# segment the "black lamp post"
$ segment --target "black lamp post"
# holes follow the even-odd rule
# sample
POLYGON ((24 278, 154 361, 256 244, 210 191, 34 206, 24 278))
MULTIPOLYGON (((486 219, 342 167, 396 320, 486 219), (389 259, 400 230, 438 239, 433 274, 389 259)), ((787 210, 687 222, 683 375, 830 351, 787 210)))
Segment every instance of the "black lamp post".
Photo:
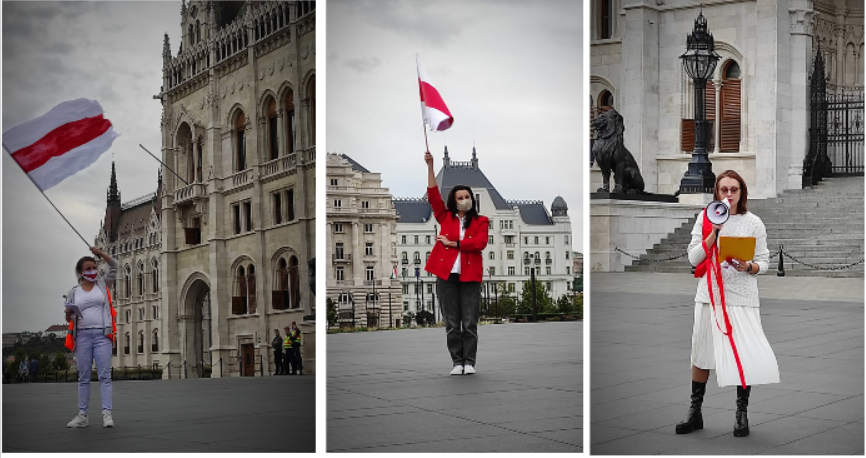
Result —
POLYGON ((683 67, 694 83, 694 122, 695 142, 691 160, 688 165, 688 169, 681 181, 679 194, 688 194, 712 193, 715 181, 715 177, 712 171, 712 165, 707 154, 707 126, 705 110, 705 96, 707 80, 711 78, 720 57, 714 50, 714 38, 708 31, 707 22, 701 12, 695 21, 693 31, 687 37, 687 51, 681 56, 683 67))

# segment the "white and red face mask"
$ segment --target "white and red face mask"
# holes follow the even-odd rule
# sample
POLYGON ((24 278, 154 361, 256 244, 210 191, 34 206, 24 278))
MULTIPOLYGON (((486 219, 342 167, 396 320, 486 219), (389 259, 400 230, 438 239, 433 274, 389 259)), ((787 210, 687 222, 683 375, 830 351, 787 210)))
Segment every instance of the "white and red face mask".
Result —
POLYGON ((91 282, 96 282, 97 280, 98 274, 97 270, 87 270, 83 272, 82 271, 81 277, 91 282))

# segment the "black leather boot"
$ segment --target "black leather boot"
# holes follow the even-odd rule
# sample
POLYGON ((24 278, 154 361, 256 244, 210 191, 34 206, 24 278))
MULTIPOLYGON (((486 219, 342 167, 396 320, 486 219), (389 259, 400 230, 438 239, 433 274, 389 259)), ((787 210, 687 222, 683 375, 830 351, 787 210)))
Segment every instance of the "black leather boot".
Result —
POLYGON ((733 432, 734 437, 744 437, 750 434, 748 419, 747 414, 747 410, 751 388, 751 386, 746 387, 745 389, 741 386, 737 386, 736 413, 736 420, 733 432))
POLYGON ((703 422, 701 408, 706 390, 706 383, 692 381, 692 390, 690 407, 684 420, 676 425, 676 434, 687 434, 699 429, 703 429, 703 422))

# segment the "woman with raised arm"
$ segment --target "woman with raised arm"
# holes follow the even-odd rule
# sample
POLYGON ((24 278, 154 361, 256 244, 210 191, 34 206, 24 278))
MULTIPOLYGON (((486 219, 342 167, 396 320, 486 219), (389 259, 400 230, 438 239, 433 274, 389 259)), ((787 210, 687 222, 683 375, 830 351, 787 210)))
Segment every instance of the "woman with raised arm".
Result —
POLYGON ((103 427, 113 427, 111 365, 112 349, 115 332, 114 318, 107 289, 113 286, 117 276, 119 263, 99 248, 92 247, 91 251, 94 255, 102 257, 108 264, 108 270, 104 276, 98 275, 96 258, 88 256, 83 257, 76 263, 75 270, 78 280, 78 285, 70 290, 66 297, 66 320, 71 323, 74 313, 68 306, 75 306, 80 312, 80 316, 71 327, 70 349, 74 351, 78 372, 78 413, 66 426, 72 428, 89 427, 88 412, 90 393, 91 368, 95 359, 101 394, 103 427))
POLYGON ((481 295, 481 282, 483 278, 483 259, 482 252, 488 242, 489 219, 478 214, 474 193, 468 186, 456 185, 449 191, 447 203, 443 201, 436 181, 432 155, 427 151, 424 156, 428 171, 427 196, 440 229, 435 245, 424 269, 436 276, 437 292, 445 320, 447 344, 453 365, 450 375, 470 375, 475 373, 478 338, 477 325, 481 295))
POLYGON ((715 369, 719 387, 737 385, 734 437, 749 436, 747 409, 752 385, 779 383, 780 377, 776 358, 762 328, 760 316, 758 286, 756 275, 766 272, 769 266, 766 229, 761 219, 747 210, 748 192, 745 181, 735 171, 729 170, 717 175, 714 188, 714 199, 719 200, 726 198, 730 201, 729 218, 723 225, 711 224, 702 211, 694 226, 688 252, 689 261, 698 268, 695 275, 699 280, 696 293, 691 358, 692 389, 691 404, 685 419, 676 426, 676 434, 685 434, 703 428, 702 405, 710 370, 715 369), (756 238, 754 260, 732 259, 721 266, 712 249, 718 238, 727 236, 756 238), (712 293, 708 284, 708 277, 711 281, 712 293), (719 288, 719 272, 722 282, 719 288))

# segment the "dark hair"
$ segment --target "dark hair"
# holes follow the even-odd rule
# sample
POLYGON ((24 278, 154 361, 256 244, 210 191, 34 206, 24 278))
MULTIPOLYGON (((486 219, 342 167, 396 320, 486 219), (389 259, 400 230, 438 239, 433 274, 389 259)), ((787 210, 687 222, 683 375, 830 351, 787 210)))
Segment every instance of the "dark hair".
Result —
POLYGON ((740 196, 737 208, 738 214, 744 214, 748 211, 747 204, 748 193, 746 184, 743 178, 736 172, 732 170, 728 170, 719 174, 716 178, 714 188, 714 198, 717 200, 723 200, 719 193, 719 184, 721 179, 726 178, 731 178, 738 181, 740 188, 740 196))
POLYGON ((470 187, 463 185, 455 185, 450 191, 447 200, 446 206, 451 213, 456 215, 458 212, 456 200, 456 192, 459 191, 464 190, 468 192, 473 206, 465 214, 464 230, 469 227, 473 219, 479 216, 477 209, 477 203, 475 199, 475 196, 470 187))
POLYGON ((85 256, 81 258, 80 258, 76 264, 75 271, 76 271, 76 275, 77 277, 81 275, 83 271, 83 264, 87 261, 91 261, 96 265, 98 265, 96 259, 91 256, 85 256))

